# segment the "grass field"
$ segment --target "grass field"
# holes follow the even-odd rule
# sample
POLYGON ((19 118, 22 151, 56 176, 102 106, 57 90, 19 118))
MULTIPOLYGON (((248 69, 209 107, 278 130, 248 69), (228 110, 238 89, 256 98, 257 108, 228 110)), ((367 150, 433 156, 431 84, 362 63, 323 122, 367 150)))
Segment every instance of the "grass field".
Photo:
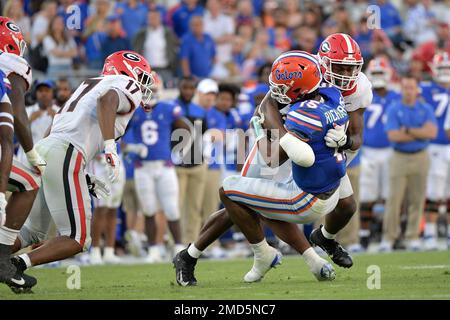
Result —
POLYGON ((269 272, 261 283, 247 284, 242 281, 242 277, 249 269, 252 263, 250 259, 227 261, 212 261, 202 260, 198 263, 196 275, 199 283, 197 287, 179 288, 174 279, 174 270, 170 264, 145 265, 97 266, 81 267, 81 290, 67 290, 66 283, 69 276, 65 268, 49 269, 44 268, 31 270, 30 273, 39 279, 33 294, 14 295, 5 285, 0 285, 0 300, 11 299, 236 299, 240 300, 251 299, 450 299, 450 251, 441 252, 399 253, 368 255, 359 255, 354 257, 355 265, 350 269, 337 268, 337 279, 332 282, 317 282, 310 273, 300 257, 285 257, 281 266, 269 272), (370 275, 366 271, 371 264, 379 266, 381 273, 381 289, 368 290, 367 280, 370 275))

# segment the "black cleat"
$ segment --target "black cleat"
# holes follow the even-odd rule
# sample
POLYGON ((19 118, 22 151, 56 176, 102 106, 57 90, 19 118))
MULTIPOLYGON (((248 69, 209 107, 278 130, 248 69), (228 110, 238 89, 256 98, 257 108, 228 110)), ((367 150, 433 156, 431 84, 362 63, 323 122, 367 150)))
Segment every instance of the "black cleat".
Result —
POLYGON ((15 275, 6 281, 5 282, 10 288, 13 292, 17 294, 26 293, 33 293, 32 289, 37 283, 37 279, 24 273, 25 270, 22 265, 18 257, 14 257, 10 259, 12 263, 15 267, 16 271, 15 275))
POLYGON ((197 259, 190 257, 186 248, 177 254, 173 259, 173 264, 176 271, 176 279, 177 283, 181 286, 197 286, 197 281, 194 275, 195 266, 197 262, 197 259))
POLYGON ((11 250, 11 246, 2 244, 0 244, 0 283, 4 283, 14 276, 16 272, 16 268, 12 263, 10 259, 11 250))
POLYGON ((351 256, 348 253, 337 241, 325 238, 321 231, 322 224, 320 227, 312 231, 310 235, 310 240, 312 244, 318 246, 324 250, 330 257, 334 263, 341 267, 348 268, 352 267, 353 263, 351 256))

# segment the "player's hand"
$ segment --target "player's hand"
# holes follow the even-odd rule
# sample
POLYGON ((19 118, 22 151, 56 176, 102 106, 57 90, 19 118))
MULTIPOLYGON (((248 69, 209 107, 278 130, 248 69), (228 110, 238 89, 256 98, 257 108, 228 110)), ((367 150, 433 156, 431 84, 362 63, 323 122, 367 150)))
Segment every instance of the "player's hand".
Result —
POLYGON ((107 198, 110 194, 110 189, 108 185, 104 181, 97 177, 93 175, 86 174, 86 179, 88 187, 89 193, 98 199, 103 198, 103 199, 107 198))
POLYGON ((5 224, 6 220, 6 209, 7 201, 4 193, 1 192, 0 195, 0 226, 2 226, 5 224))
POLYGON ((120 159, 117 153, 117 149, 115 141, 112 139, 104 141, 105 147, 104 151, 109 180, 113 183, 117 181, 119 177, 120 173, 120 159))
POLYGON ((34 147, 32 149, 26 153, 26 156, 29 163, 42 175, 44 172, 47 164, 45 160, 37 153, 34 147))
POLYGON ((326 145, 331 148, 339 148, 345 145, 347 141, 346 128, 346 124, 342 125, 337 125, 335 124, 333 129, 328 130, 324 139, 326 141, 326 145))

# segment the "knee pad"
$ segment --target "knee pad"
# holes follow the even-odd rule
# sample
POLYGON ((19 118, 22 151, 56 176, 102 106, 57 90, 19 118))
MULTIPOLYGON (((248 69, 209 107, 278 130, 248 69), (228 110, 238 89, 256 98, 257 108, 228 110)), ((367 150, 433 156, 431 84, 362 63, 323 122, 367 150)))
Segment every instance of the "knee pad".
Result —
POLYGON ((180 219, 180 214, 179 209, 177 203, 171 203, 167 205, 166 206, 164 213, 168 221, 175 221, 180 219))
POLYGON ((21 243, 21 249, 25 248, 31 245, 42 242, 46 239, 46 234, 42 232, 33 231, 29 229, 26 225, 22 226, 22 227, 18 236, 18 238, 21 243))

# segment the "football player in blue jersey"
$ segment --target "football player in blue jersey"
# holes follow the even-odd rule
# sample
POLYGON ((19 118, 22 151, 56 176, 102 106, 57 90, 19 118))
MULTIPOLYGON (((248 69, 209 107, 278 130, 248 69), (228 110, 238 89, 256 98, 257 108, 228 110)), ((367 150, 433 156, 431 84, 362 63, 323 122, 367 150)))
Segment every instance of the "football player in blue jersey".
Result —
POLYGON ((160 211, 164 212, 168 221, 168 226, 175 243, 174 249, 175 253, 183 249, 180 225, 180 215, 178 201, 178 181, 171 155, 171 136, 173 128, 180 128, 188 130, 190 129, 182 119, 183 113, 181 107, 173 102, 167 102, 158 100, 162 89, 162 84, 155 72, 154 76, 155 84, 152 88, 154 92, 152 104, 154 104, 152 113, 147 113, 140 109, 135 112, 130 124, 137 145, 145 145, 148 150, 146 156, 142 154, 140 160, 135 162, 135 179, 137 195, 146 219, 146 230, 149 245, 148 262, 160 262, 162 258, 161 244, 156 244, 156 228, 155 214, 160 211))
MULTIPOLYGON (((450 58, 447 52, 435 54, 432 64, 433 82, 421 82, 421 94, 426 103, 432 106, 437 120, 438 134, 436 138, 432 140, 429 149, 431 160, 427 186, 426 221, 424 236, 424 248, 427 250, 433 250, 437 249, 437 221, 439 214, 445 215, 449 210, 447 204, 447 200, 450 196, 450 140, 447 136, 445 130, 445 123, 446 119, 450 119, 450 58)), ((450 228, 448 228, 448 234, 450 237, 450 228)), ((448 220, 450 226, 450 214, 448 220)), ((450 249, 450 240, 448 243, 450 249)))
MULTIPOLYGON (((287 222, 304 223, 310 222, 334 209, 339 199, 339 191, 340 180, 345 174, 345 156, 337 149, 327 148, 324 138, 329 127, 346 126, 348 117, 343 105, 343 98, 337 89, 331 87, 319 88, 321 76, 317 60, 309 54, 302 52, 290 52, 282 55, 275 61, 272 76, 271 92, 265 98, 260 108, 264 115, 264 128, 269 129, 278 129, 285 132, 277 104, 292 104, 286 121, 292 125, 292 132, 282 137, 280 144, 284 150, 289 149, 288 156, 297 166, 292 172, 295 178, 283 183, 274 181, 273 177, 261 178, 250 175, 248 167, 256 153, 257 148, 251 152, 241 173, 242 177, 234 176, 227 178, 221 193, 222 201, 231 206, 244 198, 230 200, 225 193, 233 189, 233 194, 247 193, 268 201, 268 206, 255 203, 253 209, 262 215, 264 220, 282 239, 301 253, 312 272, 318 280, 333 280, 335 275, 334 269, 327 261, 317 256, 304 236, 295 225, 287 222), (306 134, 293 128, 297 120, 310 130, 306 134), (308 169, 298 166, 299 162, 315 168, 314 178, 308 175, 308 169), (261 186, 272 184, 269 188, 263 190, 251 182, 261 182, 261 186), (298 110, 293 107, 301 108, 297 103, 305 99, 309 101, 301 106, 306 110, 298 110), (320 99, 326 103, 327 112, 323 111, 322 103, 313 99, 320 99), (303 70, 301 77, 294 67, 300 65, 303 70), (269 219, 264 217, 277 218, 276 225, 271 224, 269 219), (323 115, 316 114, 318 106, 323 115), (244 192, 237 190, 242 187, 244 192), (313 150, 310 144, 315 145, 313 150)), ((198 240, 180 253, 174 259, 177 281, 182 286, 195 285, 194 268, 204 244, 214 236, 218 236, 232 225, 232 221, 223 212, 219 211, 212 215, 203 228, 198 240), (218 227, 212 225, 225 225, 226 229, 218 227)), ((257 281, 269 270, 271 265, 279 260, 280 254, 261 239, 259 245, 253 249, 262 248, 256 255, 258 263, 250 274, 246 277, 246 281, 257 281)), ((283 157, 281 162, 275 160, 275 166, 286 161, 288 157, 283 157)), ((250 243, 254 243, 254 238, 249 236, 250 243)), ((267 138, 262 137, 260 142, 267 138)))
POLYGON ((361 218, 360 241, 363 248, 367 250, 370 240, 371 224, 373 216, 373 211, 374 205, 378 202, 384 203, 388 195, 389 177, 388 169, 389 167, 388 160, 392 151, 384 126, 386 121, 386 113, 390 103, 401 99, 399 93, 388 88, 392 75, 392 69, 388 61, 382 56, 371 61, 368 66, 366 73, 372 84, 373 90, 373 98, 372 102, 366 109, 364 116, 364 125, 363 146, 361 159, 360 196, 360 212, 361 218))

